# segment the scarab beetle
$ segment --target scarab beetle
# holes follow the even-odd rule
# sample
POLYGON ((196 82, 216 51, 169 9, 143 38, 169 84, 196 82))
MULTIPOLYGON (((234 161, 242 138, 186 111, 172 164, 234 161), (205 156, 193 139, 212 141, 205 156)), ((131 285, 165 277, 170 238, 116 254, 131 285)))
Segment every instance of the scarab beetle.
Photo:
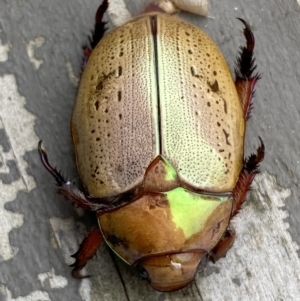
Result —
POLYGON ((105 25, 102 18, 108 6, 108 1, 104 0, 97 12, 95 29, 90 48, 85 49, 85 65, 71 118, 71 131, 75 150, 77 167, 86 192, 81 191, 49 164, 46 152, 39 146, 39 152, 43 165, 55 178, 59 193, 80 207, 96 212, 99 226, 86 237, 76 254, 72 273, 73 277, 82 278, 80 271, 95 253, 103 241, 125 262, 137 268, 141 276, 147 279, 153 288, 160 291, 171 291, 179 289, 193 281, 199 266, 210 260, 214 261, 225 255, 235 239, 235 233, 229 222, 240 210, 251 183, 258 171, 258 165, 264 158, 264 145, 262 141, 255 154, 243 160, 245 122, 249 115, 254 87, 260 75, 254 73, 255 68, 253 55, 254 37, 247 23, 243 20, 246 45, 240 49, 234 81, 222 55, 212 40, 200 29, 176 17, 169 15, 153 4, 140 16, 104 35, 105 25))

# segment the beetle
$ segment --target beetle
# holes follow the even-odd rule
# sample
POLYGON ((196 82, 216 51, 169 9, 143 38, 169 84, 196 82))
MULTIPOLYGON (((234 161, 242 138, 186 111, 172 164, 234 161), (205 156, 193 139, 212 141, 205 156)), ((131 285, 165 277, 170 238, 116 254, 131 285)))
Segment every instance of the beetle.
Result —
POLYGON ((138 17, 104 35, 105 27, 103 16, 108 7, 108 1, 104 0, 96 14, 96 24, 90 47, 85 48, 85 64, 72 114, 71 129, 78 171, 86 191, 81 191, 72 183, 64 178, 48 161, 47 153, 42 149, 40 140, 38 148, 42 163, 55 179, 59 193, 79 207, 96 212, 99 227, 92 230, 84 240, 75 254, 72 275, 77 278, 82 278, 80 271, 94 255, 103 241, 125 262, 135 267, 141 276, 149 281, 153 288, 160 291, 172 291, 180 289, 192 282, 199 267, 205 267, 208 260, 215 261, 224 256, 231 247, 236 235, 230 221, 240 210, 252 181, 259 170, 259 163, 264 159, 264 145, 261 139, 257 152, 244 159, 244 147, 245 125, 250 113, 254 88, 260 76, 255 71, 253 52, 255 41, 249 25, 243 20, 246 45, 241 47, 233 80, 226 62, 215 43, 200 29, 176 17, 168 15, 156 5, 152 4, 138 17))

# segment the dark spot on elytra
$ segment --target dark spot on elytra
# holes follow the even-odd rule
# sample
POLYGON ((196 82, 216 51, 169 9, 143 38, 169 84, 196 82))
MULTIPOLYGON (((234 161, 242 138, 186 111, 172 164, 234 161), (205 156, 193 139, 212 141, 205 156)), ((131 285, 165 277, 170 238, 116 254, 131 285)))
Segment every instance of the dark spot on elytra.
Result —
POLYGON ((99 79, 99 83, 97 84, 96 89, 101 90, 102 90, 104 86, 104 82, 111 77, 114 73, 114 71, 112 71, 107 74, 102 73, 102 75, 99 79))
POLYGON ((192 65, 191 70, 192 76, 195 76, 196 74, 195 69, 192 65))
POLYGON ((103 82, 101 81, 97 84, 96 89, 98 90, 102 90, 103 88, 103 82))
POLYGON ((216 79, 215 81, 212 85, 208 83, 208 84, 211 88, 213 92, 218 92, 219 91, 219 87, 218 82, 216 79))
POLYGON ((95 103, 94 104, 97 111, 99 108, 99 101, 97 99, 95 103))
POLYGON ((122 92, 120 91, 118 91, 118 101, 120 102, 122 98, 122 92))
POLYGON ((223 129, 223 132, 225 136, 226 142, 227 145, 231 145, 228 138, 229 138, 229 134, 224 130, 226 129, 223 129))
POLYGON ((117 77, 120 77, 122 74, 122 68, 120 65, 117 70, 117 77))
POLYGON ((227 115, 227 103, 225 99, 223 99, 224 107, 224 111, 227 115))

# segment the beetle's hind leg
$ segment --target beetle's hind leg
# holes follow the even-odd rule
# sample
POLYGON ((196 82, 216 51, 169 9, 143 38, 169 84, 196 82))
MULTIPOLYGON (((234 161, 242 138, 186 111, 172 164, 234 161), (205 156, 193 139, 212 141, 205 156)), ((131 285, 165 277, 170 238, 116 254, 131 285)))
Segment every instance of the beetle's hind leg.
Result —
POLYGON ((82 242, 80 245, 79 250, 74 254, 71 257, 75 258, 75 262, 71 265, 69 266, 73 267, 72 274, 73 277, 78 279, 90 277, 88 276, 84 276, 80 274, 80 272, 84 267, 90 259, 92 259, 101 245, 103 241, 103 238, 99 228, 94 228, 82 242))
POLYGON ((235 82, 236 88, 240 98, 245 117, 247 120, 250 116, 252 104, 252 99, 254 95, 254 89, 257 82, 260 78, 260 75, 257 73, 253 74, 256 68, 255 61, 253 56, 253 52, 255 44, 254 36, 251 30, 249 25, 243 20, 239 19, 245 26, 244 31, 244 35, 246 39, 246 46, 241 46, 239 56, 237 59, 237 66, 235 70, 236 78, 235 82))
MULTIPOLYGON (((233 198, 233 206, 230 220, 238 213, 241 207, 245 200, 246 194, 250 187, 252 182, 259 171, 259 164, 264 158, 264 145, 261 139, 260 140, 261 143, 257 150, 256 154, 249 155, 249 158, 245 159, 242 170, 240 173, 239 178, 235 187, 232 194, 233 198)), ((235 239, 236 235, 233 228, 230 224, 222 237, 216 246, 212 251, 210 255, 210 259, 214 262, 220 258, 225 257, 227 252, 231 247, 235 239)))
POLYGON ((84 52, 84 59, 83 66, 85 66, 93 50, 102 38, 106 30, 106 22, 103 21, 103 17, 109 5, 108 0, 103 0, 102 4, 99 7, 96 13, 95 18, 95 25, 92 37, 90 38, 89 39, 89 46, 85 45, 83 48, 84 52))

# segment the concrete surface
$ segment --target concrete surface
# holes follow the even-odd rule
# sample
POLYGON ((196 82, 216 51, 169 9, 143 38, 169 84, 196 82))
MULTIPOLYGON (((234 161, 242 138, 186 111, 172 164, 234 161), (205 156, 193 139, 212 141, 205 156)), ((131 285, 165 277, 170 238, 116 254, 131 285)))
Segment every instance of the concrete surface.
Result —
MULTIPOLYGON (((102 246, 85 271, 93 277, 81 281, 71 278, 69 264, 73 263, 70 255, 76 251, 81 240, 96 223, 94 215, 74 208, 55 193, 53 181, 42 167, 37 154, 37 141, 43 139, 51 161, 55 164, 71 179, 78 180, 69 131, 70 114, 80 74, 81 47, 93 27, 94 14, 99 4, 98 0, 81 1, 1 0, 0 7, 0 301, 70 300, 74 301, 117 300, 227 300, 299 300, 300 286, 299 233, 300 215, 299 189, 300 167, 300 102, 299 98, 300 70, 300 8, 296 0, 210 1, 209 19, 182 12, 182 17, 203 28, 216 42, 224 54, 232 70, 239 46, 244 43, 241 24, 235 18, 243 18, 250 23, 256 38, 255 57, 262 79, 257 86, 253 112, 248 124, 246 143, 246 154, 253 152, 259 143, 258 136, 263 138, 266 148, 266 157, 261 167, 261 174, 257 177, 244 208, 234 221, 238 237, 227 257, 214 264, 210 264, 204 273, 198 274, 194 283, 181 291, 172 293, 161 293, 153 291, 147 283, 139 279, 135 271, 113 256, 106 246, 102 246)), ((111 0, 115 4, 117 17, 111 14, 111 18, 117 21, 142 11, 151 0, 111 0)))

